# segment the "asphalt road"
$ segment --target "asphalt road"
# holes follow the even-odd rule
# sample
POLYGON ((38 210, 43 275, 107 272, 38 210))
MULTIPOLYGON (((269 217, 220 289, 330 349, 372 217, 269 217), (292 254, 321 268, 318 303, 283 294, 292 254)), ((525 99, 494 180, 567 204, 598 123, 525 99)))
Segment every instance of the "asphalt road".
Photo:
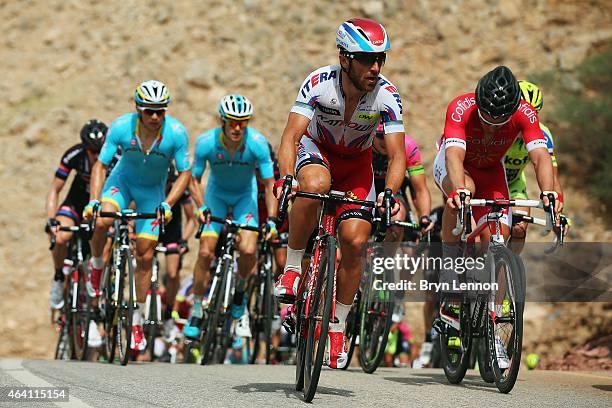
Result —
MULTIPOLYGON (((294 366, 235 366, 226 365, 208 366, 153 363, 131 363, 125 367, 100 363, 70 362, 47 360, 0 359, 0 386, 60 386, 69 388, 70 401, 66 403, 37 402, 33 403, 0 402, 1 407, 29 406, 42 407, 70 406, 79 407, 127 407, 250 406, 305 406, 293 386, 294 366)), ((442 370, 426 369, 417 370, 409 369, 381 368, 372 375, 365 374, 358 368, 352 368, 347 371, 335 371, 324 369, 313 404, 329 406, 372 406, 493 407, 533 406, 538 407, 612 407, 612 372, 587 373, 542 371, 522 371, 513 391, 507 395, 500 394, 494 385, 482 382, 477 372, 470 371, 461 385, 453 386, 448 384, 442 370)))

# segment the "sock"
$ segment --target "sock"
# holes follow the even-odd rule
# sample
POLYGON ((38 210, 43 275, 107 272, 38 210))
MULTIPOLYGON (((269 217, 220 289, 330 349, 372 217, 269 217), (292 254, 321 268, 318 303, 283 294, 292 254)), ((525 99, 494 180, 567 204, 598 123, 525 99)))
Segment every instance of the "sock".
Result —
POLYGON ((54 277, 54 281, 63 281, 64 279, 64 277, 63 268, 56 268, 55 271, 54 277))
POLYGON ((98 257, 96 257, 92 256, 91 259, 93 268, 98 269, 103 269, 104 267, 104 261, 102 256, 98 257))
POLYGON ((301 273, 301 262, 306 249, 296 250, 289 247, 287 249, 287 258, 284 270, 285 272, 289 268, 296 270, 301 273))
POLYGON ((246 279, 245 279, 238 275, 237 280, 235 287, 235 292, 233 296, 233 304, 236 305, 242 305, 244 297, 244 293, 246 288, 247 283, 246 279))
MULTIPOLYGON (((132 324, 133 326, 142 325, 143 320, 142 316, 141 311, 140 309, 133 311, 133 319, 132 324)), ((139 308, 141 304, 139 302, 139 308)))
POLYGON ((432 342, 431 333, 431 331, 427 331, 425 335, 425 342, 432 342))
POLYGON ((346 305, 336 301, 335 315, 338 320, 338 323, 330 323, 329 328, 329 332, 344 332, 345 327, 346 319, 350 311, 352 305, 346 305))
POLYGON ((198 318, 203 318, 202 303, 203 296, 201 295, 195 295, 194 293, 193 298, 194 303, 193 305, 192 312, 192 316, 198 318))

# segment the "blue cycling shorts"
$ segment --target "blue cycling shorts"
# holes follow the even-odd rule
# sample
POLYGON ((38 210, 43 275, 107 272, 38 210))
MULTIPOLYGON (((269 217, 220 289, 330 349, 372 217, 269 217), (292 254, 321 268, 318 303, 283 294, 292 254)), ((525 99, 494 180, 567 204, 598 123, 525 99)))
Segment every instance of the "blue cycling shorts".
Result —
MULTIPOLYGON (((233 220, 239 223, 257 227, 259 225, 258 220, 257 191, 256 187, 239 192, 233 192, 222 189, 213 184, 209 184, 204 195, 204 200, 212 215, 219 218, 226 218, 228 211, 228 207, 233 207, 233 220)), ((220 232, 222 228, 222 224, 212 222, 208 225, 205 225, 201 236, 219 236, 220 232)))

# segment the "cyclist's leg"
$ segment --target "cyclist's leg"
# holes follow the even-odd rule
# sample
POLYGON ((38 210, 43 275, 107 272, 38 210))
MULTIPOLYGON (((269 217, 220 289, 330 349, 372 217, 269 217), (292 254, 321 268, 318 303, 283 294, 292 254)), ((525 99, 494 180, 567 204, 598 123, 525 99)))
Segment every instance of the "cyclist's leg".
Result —
MULTIPOLYGON (((168 318, 174 301, 175 297, 180 285, 180 276, 179 272, 180 266, 180 255, 176 253, 166 254, 165 257, 165 268, 167 280, 166 285, 166 308, 164 314, 168 318)), ((180 217, 173 218, 166 226, 164 233, 160 236, 160 240, 167 249, 178 249, 182 235, 180 217)))
MULTIPOLYGON (((517 254, 521 253, 524 246, 527 230, 529 224, 526 222, 522 222, 515 224, 512 228, 512 238, 510 242, 510 247, 513 252, 517 254)), ((526 187, 526 176, 522 170, 520 177, 508 186, 509 187, 510 197, 513 199, 528 199, 526 187)), ((513 211, 523 211, 529 215, 531 212, 529 207, 514 207, 513 211)))
MULTIPOLYGON (((255 271, 258 233, 253 231, 241 230, 238 245, 240 256, 238 260, 238 271, 231 311, 232 317, 235 319, 241 318, 236 330, 236 334, 240 337, 250 337, 251 334, 248 322, 248 314, 246 311, 246 301, 245 292, 249 276, 255 271)), ((234 218, 239 223, 255 227, 259 225, 257 206, 257 190, 247 192, 234 200, 233 204, 234 218)))
MULTIPOLYGON (((97 217, 95 227, 90 244, 91 250, 90 269, 91 273, 87 282, 87 289, 91 297, 99 296, 100 279, 104 268, 104 251, 107 240, 107 232, 114 220, 111 218, 97 217)), ((121 180, 119 176, 110 176, 104 186, 101 201, 100 210, 110 212, 123 210, 128 206, 132 199, 128 188, 121 180)))
MULTIPOLYGON (((289 233, 286 264, 283 272, 279 277, 275 286, 275 294, 283 303, 293 303, 302 270, 302 261, 309 237, 317 222, 317 215, 320 204, 316 201, 298 197, 294 202, 289 217, 289 233)), ((325 156, 325 152, 310 139, 302 136, 298 150, 298 158, 296 162, 296 174, 301 190, 316 193, 327 193, 331 185, 331 177, 329 169, 329 163, 325 156)))
MULTIPOLYGON (((50 290, 49 299, 50 308, 59 309, 63 307, 64 303, 64 278, 65 274, 69 273, 69 270, 64 271, 64 261, 68 254, 68 244, 72 236, 71 232, 57 232, 56 237, 55 246, 52 252, 52 256, 54 265, 54 275, 50 290)), ((80 216, 72 207, 62 204, 58 210, 55 217, 61 226, 73 226, 80 220, 80 216)))

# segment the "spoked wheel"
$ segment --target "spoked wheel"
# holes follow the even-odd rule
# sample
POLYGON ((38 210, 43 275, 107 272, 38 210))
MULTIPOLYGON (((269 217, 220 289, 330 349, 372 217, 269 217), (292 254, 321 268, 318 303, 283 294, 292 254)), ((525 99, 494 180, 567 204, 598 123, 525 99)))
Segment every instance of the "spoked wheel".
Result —
POLYGON ((247 306, 249 316, 250 328, 252 337, 247 339, 247 359, 249 364, 253 364, 256 362, 260 347, 260 333, 262 330, 263 308, 263 299, 261 298, 260 279, 258 275, 255 275, 251 277, 248 287, 247 306))
POLYGON ((89 323, 91 319, 91 313, 90 300, 86 289, 85 280, 85 273, 82 265, 78 269, 73 271, 73 279, 68 282, 72 287, 71 306, 71 322, 72 340, 74 355, 77 360, 86 360, 88 352, 89 323))
MULTIPOLYGON (((161 308, 161 303, 158 292, 158 282, 151 282, 151 294, 149 297, 148 312, 148 316, 146 316, 146 323, 143 328, 147 341, 147 350, 149 354, 149 361, 154 361, 156 357, 154 352, 155 346, 155 339, 160 336, 161 308)), ((158 262, 155 258, 153 262, 158 262)))
POLYGON ((276 300, 274 293, 272 278, 272 258, 270 252, 266 256, 266 261, 264 266, 265 270, 265 278, 263 292, 263 320, 262 324, 263 328, 263 340, 265 344, 265 360, 266 364, 270 364, 272 349, 272 324, 275 317, 275 312, 277 308, 276 300))
POLYGON ((132 256, 128 249, 124 254, 120 268, 119 281, 118 301, 117 332, 117 346, 119 351, 119 355, 122 365, 127 365, 131 356, 132 348, 131 349, 132 334, 132 330, 135 294, 133 265, 132 262, 132 256))
POLYGON ((222 292, 225 287, 229 270, 225 270, 233 266, 223 258, 220 265, 222 273, 216 282, 216 286, 209 296, 210 302, 205 312, 205 330, 203 334, 203 340, 201 343, 201 359, 200 363, 203 365, 215 363, 216 361, 215 349, 221 345, 217 345, 218 336, 222 329, 219 324, 221 318, 222 298, 222 292))
POLYGON ((334 299, 336 244, 334 237, 328 236, 315 252, 315 256, 320 255, 314 291, 310 296, 306 319, 308 330, 304 362, 304 398, 305 402, 311 402, 316 392, 325 354, 329 326, 334 299))
POLYGON ((373 373, 379 366, 384 356, 384 352, 387 344, 389 332, 392 322, 392 316, 394 303, 390 291, 374 291, 372 286, 368 285, 364 292, 364 296, 361 302, 360 321, 360 349, 359 358, 360 364, 364 372, 369 373, 373 373))
POLYGON ((350 365, 354 352, 356 345, 356 341, 359 334, 360 320, 359 312, 360 308, 360 299, 361 295, 358 290, 357 296, 346 319, 346 328, 345 332, 349 346, 347 354, 347 361, 342 370, 346 370, 350 365))
POLYGON ((70 324, 71 326, 71 288, 69 282, 64 290, 63 297, 64 295, 64 305, 59 312, 60 313, 57 319, 58 329, 58 339, 55 352, 55 359, 68 360, 74 358, 74 347, 72 343, 73 342, 70 324))
POLYGON ((500 246, 492 249, 491 253, 495 261, 495 269, 499 290, 495 300, 495 313, 490 313, 488 320, 488 346, 496 385, 500 392, 507 393, 513 389, 519 372, 522 349, 524 297, 524 268, 521 260, 517 257, 506 247, 500 246))
POLYGON ((296 366, 295 387, 296 391, 302 391, 304 388, 304 364, 305 358, 308 328, 305 312, 305 307, 307 296, 305 288, 310 278, 312 272, 311 268, 308 268, 307 272, 303 274, 299 284, 298 294, 294 306, 295 319, 296 357, 296 366))
POLYGON ((459 384, 463 379, 469 366, 470 358, 472 337, 471 336, 471 325, 463 322, 469 322, 469 303, 463 302, 460 307, 459 320, 461 323, 461 332, 447 325, 440 335, 441 363, 448 381, 453 384, 459 384))
POLYGON ((103 321, 104 331, 104 349, 108 363, 113 363, 115 355, 117 342, 117 325, 118 311, 113 296, 115 292, 115 281, 116 277, 113 258, 111 257, 104 272, 104 276, 102 281, 104 286, 102 292, 99 305, 103 321))

